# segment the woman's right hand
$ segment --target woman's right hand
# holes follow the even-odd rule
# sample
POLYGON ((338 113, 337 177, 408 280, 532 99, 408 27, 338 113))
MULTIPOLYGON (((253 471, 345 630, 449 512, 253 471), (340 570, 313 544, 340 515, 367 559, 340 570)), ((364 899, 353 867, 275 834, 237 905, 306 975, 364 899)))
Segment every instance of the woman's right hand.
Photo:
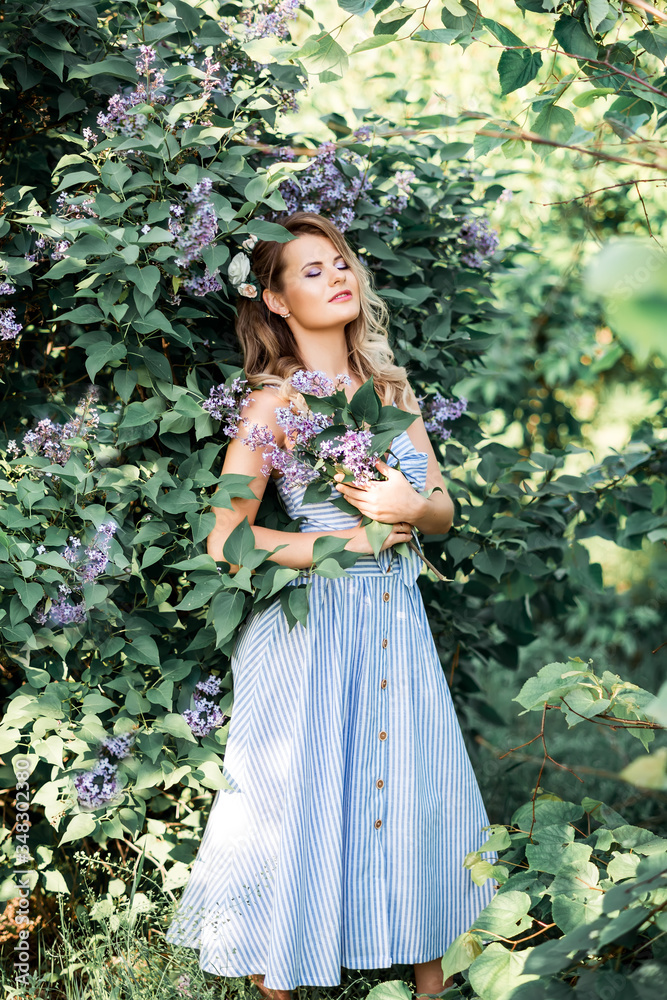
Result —
MULTIPOLYGON (((409 542, 412 537, 412 525, 407 522, 400 522, 392 526, 392 529, 381 547, 380 551, 384 550, 396 544, 403 542, 409 542)), ((354 529, 354 533, 351 538, 345 546, 346 550, 363 554, 373 554, 373 549, 367 536, 365 527, 360 526, 354 529)))

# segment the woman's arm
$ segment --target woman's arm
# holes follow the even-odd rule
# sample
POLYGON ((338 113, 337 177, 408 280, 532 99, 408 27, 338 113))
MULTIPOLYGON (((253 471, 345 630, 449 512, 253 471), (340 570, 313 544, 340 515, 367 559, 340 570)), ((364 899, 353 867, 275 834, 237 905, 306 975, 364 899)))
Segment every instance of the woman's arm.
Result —
MULTIPOLYGON (((297 569, 308 569, 313 563, 313 546, 317 538, 331 535, 351 540, 345 547, 350 550, 363 553, 372 551, 363 528, 357 527, 329 531, 289 532, 253 525, 266 487, 268 475, 260 471, 265 463, 262 446, 254 450, 242 442, 248 437, 249 429, 241 422, 238 437, 229 441, 221 474, 233 473, 253 477, 249 484, 255 499, 232 498, 233 510, 216 506, 214 496, 211 505, 216 517, 216 524, 207 539, 207 551, 217 561, 224 561, 223 548, 229 535, 247 516, 257 547, 271 551, 280 545, 286 546, 268 558, 282 565, 297 569)), ((284 403, 274 388, 268 386, 252 393, 242 413, 250 422, 270 429, 278 445, 284 446, 284 432, 276 422, 275 407, 284 403)), ((382 548, 409 539, 405 531, 392 531, 382 548)), ((235 573, 239 566, 231 565, 231 572, 235 573)))

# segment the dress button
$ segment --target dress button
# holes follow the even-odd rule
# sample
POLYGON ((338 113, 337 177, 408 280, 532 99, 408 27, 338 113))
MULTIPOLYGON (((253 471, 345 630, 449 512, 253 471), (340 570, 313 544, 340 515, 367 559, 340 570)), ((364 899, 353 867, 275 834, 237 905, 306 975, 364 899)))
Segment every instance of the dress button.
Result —
POLYGON ((384 785, 384 781, 382 779, 378 779, 376 783, 376 786, 381 789, 384 785))
POLYGON ((381 731, 379 734, 379 739, 382 741, 386 740, 387 736, 387 734, 385 731, 381 731))
POLYGON ((386 688, 387 684, 387 680, 386 679, 382 679, 381 683, 381 687, 382 689, 386 688))
POLYGON ((388 643, 388 639, 386 638, 385 637, 382 641, 382 647, 385 648, 387 647, 388 643))
POLYGON ((389 593, 388 592, 384 592, 383 595, 383 599, 385 602, 389 601, 390 597, 389 593))
POLYGON ((380 828, 382 824, 382 820, 381 819, 377 819, 375 822, 375 828, 378 829, 380 828))

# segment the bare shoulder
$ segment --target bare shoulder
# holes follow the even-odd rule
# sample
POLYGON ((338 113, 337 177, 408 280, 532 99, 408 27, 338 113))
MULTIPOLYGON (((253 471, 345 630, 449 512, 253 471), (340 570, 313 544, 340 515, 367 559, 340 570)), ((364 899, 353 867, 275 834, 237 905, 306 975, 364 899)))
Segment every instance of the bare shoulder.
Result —
POLYGON ((250 424, 255 424, 268 427, 273 433, 279 444, 284 433, 277 421, 276 409, 285 406, 287 402, 278 392, 274 386, 262 386, 252 390, 241 410, 242 417, 250 424))

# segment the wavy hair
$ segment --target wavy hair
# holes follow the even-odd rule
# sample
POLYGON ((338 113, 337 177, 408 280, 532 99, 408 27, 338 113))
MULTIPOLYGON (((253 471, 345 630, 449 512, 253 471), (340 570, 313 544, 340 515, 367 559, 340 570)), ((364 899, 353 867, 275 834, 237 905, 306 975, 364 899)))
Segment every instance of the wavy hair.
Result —
MULTIPOLYGON (((345 332, 350 368, 363 382, 371 376, 384 406, 394 402, 413 412, 419 412, 414 393, 408 382, 406 369, 396 364, 388 340, 387 326, 389 314, 386 304, 374 289, 372 272, 360 261, 338 228, 328 219, 315 213, 299 211, 275 220, 294 235, 308 234, 323 235, 331 241, 357 278, 360 292, 360 311, 358 317, 346 324, 345 332)), ((260 295, 255 299, 240 297, 235 328, 243 352, 245 373, 251 386, 273 385, 286 400, 298 396, 289 381, 295 371, 306 367, 299 353, 297 344, 285 319, 270 310, 260 295)), ((259 240, 251 253, 251 267, 261 287, 280 293, 283 289, 281 280, 284 266, 282 242, 259 240)))

